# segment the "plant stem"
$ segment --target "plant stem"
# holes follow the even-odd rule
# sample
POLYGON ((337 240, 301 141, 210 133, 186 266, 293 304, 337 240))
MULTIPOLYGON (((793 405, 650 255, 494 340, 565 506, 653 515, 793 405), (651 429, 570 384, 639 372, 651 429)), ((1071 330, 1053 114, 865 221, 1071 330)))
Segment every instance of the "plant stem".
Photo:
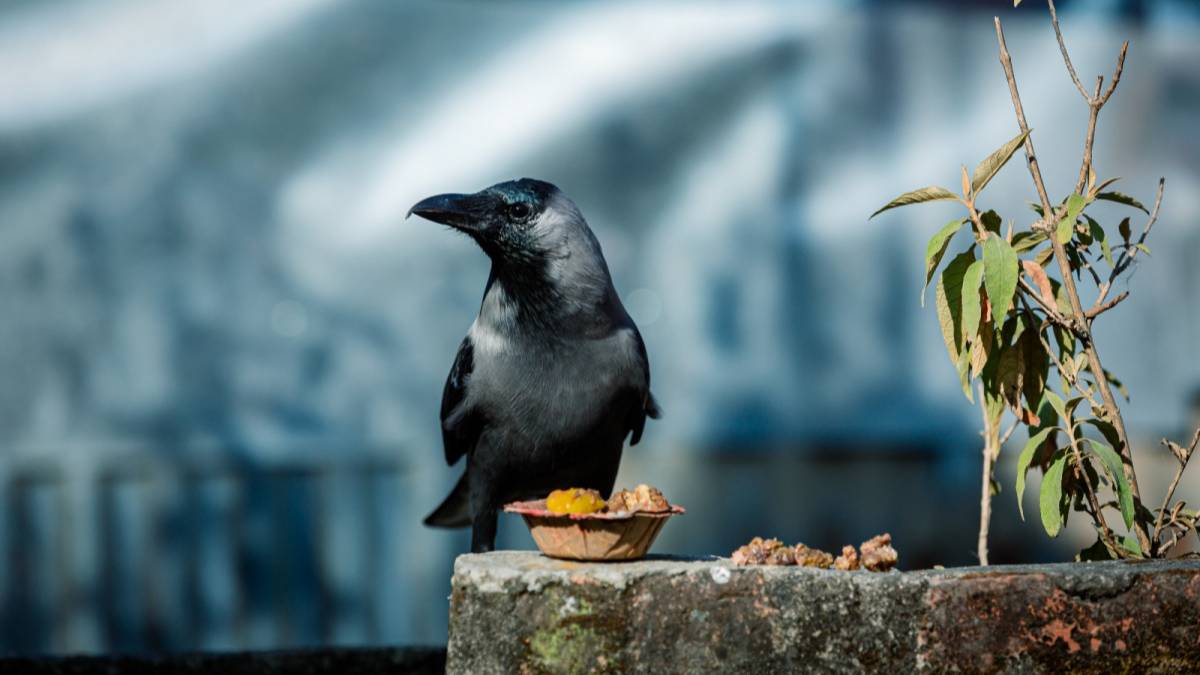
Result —
POLYGON ((1069 416, 1061 422, 1066 426, 1062 427, 1069 439, 1072 453, 1075 460, 1074 471, 1076 477, 1084 486, 1087 498, 1100 530, 1100 535, 1106 546, 1113 555, 1122 558, 1129 556, 1123 548, 1118 546, 1106 520, 1092 484, 1088 481, 1084 466, 1083 454, 1079 447, 1079 442, 1075 435, 1075 425, 1073 419, 1069 416))
MULTIPOLYGON (((1032 138, 1027 134, 1025 144, 1028 167, 1040 198, 1045 216, 1043 220, 1073 313, 1072 322, 1074 331, 1085 351, 1089 366, 1104 404, 1106 413, 1117 432, 1122 445, 1119 452, 1123 461, 1123 466, 1134 500, 1140 503, 1140 491, 1132 461, 1131 448, 1119 407, 1114 398, 1090 332, 1070 267, 1064 246, 1054 234, 1054 215, 1033 149, 1032 138)), ((1000 59, 1006 75, 1019 127, 1022 132, 1028 132, 1029 128, 1024 113, 1019 94, 1010 56, 1006 46, 1000 21, 997 16, 994 20, 1000 53, 1000 59)), ((1134 530, 1143 551, 1150 552, 1150 541, 1145 523, 1139 515, 1134 522, 1134 530)), ((1085 150, 1090 157, 1090 147, 1085 150)), ((1087 171, 1083 171, 1085 182, 1087 171)), ((1108 92, 1102 99, 1107 100, 1108 92)))
POLYGON ((999 423, 998 419, 993 422, 988 414, 985 392, 982 383, 978 388, 978 397, 983 419, 984 429, 983 435, 984 439, 982 478, 980 506, 980 520, 977 547, 977 552, 980 565, 988 566, 988 542, 991 512, 991 487, 994 463, 999 453, 1000 444, 999 423))

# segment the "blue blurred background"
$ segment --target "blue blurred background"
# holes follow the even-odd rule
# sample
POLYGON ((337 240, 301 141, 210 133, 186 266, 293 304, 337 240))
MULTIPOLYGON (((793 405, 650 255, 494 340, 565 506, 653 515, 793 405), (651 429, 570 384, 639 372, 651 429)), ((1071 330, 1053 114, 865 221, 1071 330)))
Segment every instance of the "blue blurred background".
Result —
MULTIPOLYGON (((260 648, 326 644, 437 643, 445 639, 450 570, 468 535, 419 525, 462 470, 443 466, 437 419, 441 384, 481 297, 488 261, 467 239, 403 214, 418 198, 530 175, 555 182, 577 201, 602 243, 618 287, 647 340, 656 393, 667 413, 626 456, 619 483, 653 482, 690 511, 665 528, 657 552, 723 555, 756 534, 832 548, 891 530, 905 568, 972 563, 978 514, 979 414, 961 395, 931 311, 918 305, 925 240, 956 211, 943 203, 866 217, 898 192, 935 182, 955 187, 960 163, 971 165, 1016 133, 990 17, 1001 14, 1048 185, 1056 199, 1075 181, 1086 113, 1063 68, 1042 4, 995 2, 648 3, 151 0, 9 0, 0 6, 0 652, 28 653, 260 648)), ((1145 460, 1142 483, 1158 496, 1171 466, 1156 441, 1196 423, 1200 324, 1200 11, 1191 0, 1061 2, 1063 26, 1081 77, 1110 72, 1121 39, 1132 41, 1123 83, 1101 117, 1096 162, 1099 176, 1125 175, 1122 189, 1149 202, 1159 174, 1169 179, 1161 218, 1131 285, 1134 297, 1098 324, 1101 353, 1134 394, 1126 415, 1145 460)), ((1010 447, 999 470, 992 562, 1066 559, 1090 540, 1081 523, 1054 542, 1015 515, 1010 447)), ((989 186, 987 204, 1024 225, 1032 189, 1019 160, 989 186)), ((532 548, 523 525, 504 520, 501 546, 532 548)), ((1129 213, 1096 206, 1105 223, 1129 213)), ((1182 493, 1200 499, 1194 475, 1182 493)))

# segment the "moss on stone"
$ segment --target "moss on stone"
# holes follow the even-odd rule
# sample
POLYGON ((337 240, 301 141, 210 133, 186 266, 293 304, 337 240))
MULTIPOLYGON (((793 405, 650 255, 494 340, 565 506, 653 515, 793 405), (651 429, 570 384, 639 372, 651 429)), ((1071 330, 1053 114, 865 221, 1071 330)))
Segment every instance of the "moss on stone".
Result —
POLYGON ((551 673, 575 673, 598 672, 600 664, 597 660, 597 652, 603 653, 603 639, 593 630, 575 623, 568 623, 552 628, 546 628, 536 631, 530 639, 530 654, 534 665, 540 670, 551 673))

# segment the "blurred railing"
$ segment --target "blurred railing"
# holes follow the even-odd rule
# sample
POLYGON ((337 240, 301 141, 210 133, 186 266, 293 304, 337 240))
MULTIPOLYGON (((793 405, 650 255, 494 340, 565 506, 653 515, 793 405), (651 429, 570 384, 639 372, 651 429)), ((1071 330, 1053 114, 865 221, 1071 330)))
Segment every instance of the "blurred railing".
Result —
POLYGON ((401 533, 386 525, 387 515, 407 511, 408 472, 396 448, 356 449, 322 448, 318 451, 293 453, 278 461, 209 455, 187 456, 141 451, 96 451, 29 453, 0 459, 0 653, 130 652, 281 647, 320 644, 377 644, 384 639, 384 604, 405 592, 382 569, 402 550, 401 533))

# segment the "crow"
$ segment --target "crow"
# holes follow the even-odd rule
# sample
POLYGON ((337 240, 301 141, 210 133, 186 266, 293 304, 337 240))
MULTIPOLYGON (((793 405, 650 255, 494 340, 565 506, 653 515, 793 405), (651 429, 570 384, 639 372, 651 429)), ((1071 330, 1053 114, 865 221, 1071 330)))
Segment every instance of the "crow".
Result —
POLYGON ((568 487, 592 488, 608 497, 614 484, 626 437, 635 445, 642 436, 646 418, 659 418, 660 410, 650 391, 649 361, 640 333, 620 301, 599 244, 576 205, 552 183, 524 178, 492 186, 474 194, 445 194, 423 199, 408 212, 470 235, 492 262, 479 313, 460 345, 443 391, 440 413, 445 459, 451 467, 464 456, 467 468, 449 495, 423 522, 430 527, 472 527, 471 552, 493 551, 499 507, 509 501, 542 498, 551 490, 568 487))

